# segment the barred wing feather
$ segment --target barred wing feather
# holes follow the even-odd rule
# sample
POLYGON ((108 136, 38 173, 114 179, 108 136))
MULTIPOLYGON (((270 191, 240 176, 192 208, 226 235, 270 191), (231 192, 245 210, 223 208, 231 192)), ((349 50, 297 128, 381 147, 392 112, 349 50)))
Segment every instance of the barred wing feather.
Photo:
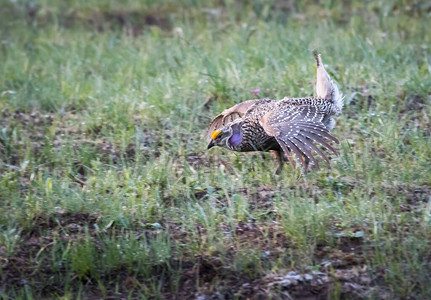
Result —
POLYGON ((312 153, 314 152, 329 163, 329 159, 314 143, 322 146, 336 155, 339 153, 327 142, 332 142, 339 143, 338 139, 331 135, 328 130, 322 122, 324 114, 315 107, 305 106, 297 106, 291 107, 286 110, 282 109, 267 113, 260 121, 262 126, 267 134, 274 137, 280 145, 288 159, 291 159, 289 153, 293 152, 300 163, 305 167, 306 165, 304 157, 308 158, 318 169, 319 165, 312 153))

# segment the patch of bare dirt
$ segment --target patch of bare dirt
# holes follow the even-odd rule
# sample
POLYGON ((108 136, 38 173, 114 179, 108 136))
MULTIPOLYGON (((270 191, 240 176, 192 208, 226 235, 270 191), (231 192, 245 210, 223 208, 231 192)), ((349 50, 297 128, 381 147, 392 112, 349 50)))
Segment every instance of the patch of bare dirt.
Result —
POLYGON ((348 107, 357 107, 357 109, 347 112, 349 116, 354 117, 358 111, 365 109, 369 110, 375 106, 375 90, 376 86, 370 86, 364 83, 363 85, 358 85, 352 89, 351 98, 348 107))
MULTIPOLYGON (((348 236, 340 236, 334 247, 326 246, 319 246, 316 252, 316 262, 321 262, 319 271, 292 271, 272 274, 253 280, 244 275, 236 276, 225 272, 226 267, 221 263, 218 252, 201 260, 202 265, 191 267, 187 274, 189 278, 183 281, 183 291, 187 291, 182 296, 192 299, 229 299, 235 297, 239 299, 269 299, 275 297, 279 299, 326 299, 335 289, 339 289, 338 293, 345 297, 356 299, 374 297, 378 299, 383 299, 388 295, 386 289, 376 286, 375 281, 383 275, 378 275, 367 268, 366 261, 372 254, 363 252, 362 246, 363 240, 361 234, 354 237, 348 236), (209 284, 215 280, 223 283, 219 286, 209 284), (202 284, 196 289, 196 282, 197 277, 202 284)), ((292 246, 278 222, 262 223, 251 221, 237 223, 233 228, 228 225, 221 225, 219 231, 227 233, 233 238, 230 250, 224 256, 225 260, 242 248, 252 246, 262 253, 262 259, 278 259, 279 255, 284 252, 292 246)), ((183 240, 188 235, 177 226, 175 230, 183 240)), ((205 227, 197 228, 202 236, 206 234, 205 227)), ((169 299, 175 299, 170 295, 169 299)))
POLYGON ((400 210, 403 212, 414 212, 422 209, 422 205, 428 201, 431 194, 431 186, 425 185, 398 183, 392 183, 383 181, 382 186, 386 191, 387 195, 394 197, 401 195, 405 196, 406 202, 400 205, 400 210))
POLYGON ((13 142, 13 129, 11 126, 12 122, 16 126, 27 128, 26 133, 32 138, 31 146, 36 154, 40 153, 45 141, 45 136, 44 131, 38 129, 42 128, 46 128, 52 125, 54 120, 54 114, 46 114, 36 111, 25 113, 19 111, 11 112, 3 111, 0 120, 0 126, 2 130, 0 134, 0 155, 8 164, 10 166, 19 168, 18 166, 21 162, 22 159, 19 155, 19 150, 23 149, 26 145, 21 141, 13 142))
MULTIPOLYGON (((220 232, 224 232, 227 237, 225 241, 226 246, 232 253, 244 247, 248 247, 252 244, 254 249, 263 253, 264 257, 268 258, 279 254, 292 245, 291 244, 283 231, 282 227, 277 221, 261 223, 250 221, 246 222, 242 221, 232 227, 226 224, 221 224, 218 229, 220 232)), ((180 243, 187 244, 191 242, 191 238, 188 233, 181 224, 175 223, 167 222, 165 223, 161 223, 160 227, 168 229, 170 236, 176 241, 180 243)), ((195 229, 201 238, 204 239, 207 233, 206 228, 198 224, 195 229)))
MULTIPOLYGON (((235 194, 239 194, 244 197, 246 197, 249 202, 252 209, 257 209, 270 210, 273 206, 273 200, 279 191, 275 188, 270 186, 262 186, 254 189, 246 188, 240 188, 236 191, 229 194, 232 196, 235 194)), ((204 198, 210 193, 206 190, 202 190, 195 192, 195 198, 199 200, 204 198)), ((225 197, 217 197, 216 204, 219 207, 224 207, 227 205, 225 197)), ((220 188, 216 188, 213 192, 215 194, 222 191, 220 188)), ((272 211, 267 212, 271 213, 272 211)))
MULTIPOLYGON (((347 193, 352 190, 357 183, 352 179, 345 178, 341 179, 335 179, 327 178, 327 182, 321 182, 317 185, 310 185, 303 183, 293 186, 287 188, 282 190, 274 186, 266 185, 254 188, 239 188, 236 190, 229 193, 229 196, 240 195, 248 201, 252 210, 260 210, 267 211, 266 214, 277 214, 277 211, 274 206, 274 200, 278 197, 284 197, 290 193, 295 193, 299 191, 306 193, 308 197, 318 202, 318 196, 322 193, 325 188, 330 188, 338 192, 347 193)), ((226 194, 219 188, 215 188, 215 190, 210 193, 216 197, 215 204, 219 207, 225 207, 227 204, 226 194)), ((196 191, 194 195, 197 200, 204 199, 210 194, 207 189, 196 191)))
POLYGON ((229 226, 222 224, 220 229, 224 232, 232 232, 235 239, 234 243, 231 247, 232 250, 253 245, 253 247, 263 253, 263 257, 267 258, 276 256, 284 251, 292 245, 284 233, 282 227, 278 222, 262 223, 260 224, 254 221, 246 222, 241 221, 235 225, 233 232, 229 226))
POLYGON ((196 154, 191 154, 187 156, 186 157, 186 162, 195 168, 199 168, 203 166, 205 167, 209 167, 214 164, 214 159, 210 156, 209 156, 205 153, 198 153, 196 154))
POLYGON ((63 228, 66 230, 65 233, 69 232, 72 233, 82 232, 85 227, 89 227, 90 230, 94 229, 94 225, 98 222, 98 217, 94 215, 87 213, 78 213, 64 212, 60 212, 52 216, 37 216, 32 223, 32 228, 23 232, 23 237, 32 237, 40 235, 40 230, 54 230, 59 228, 63 228))
MULTIPOLYGON (((341 237, 334 247, 320 246, 316 253, 316 260, 321 262, 320 269, 280 271, 265 275, 240 273, 231 268, 230 261, 240 249, 251 246, 262 253, 262 259, 275 259, 292 246, 277 222, 260 223, 251 221, 237 223, 233 227, 221 224, 219 230, 227 233, 226 246, 229 250, 225 253, 200 254, 188 259, 184 256, 180 261, 173 257, 169 262, 153 266, 150 277, 160 279, 169 270, 176 269, 180 272, 179 291, 173 294, 168 283, 161 288, 165 299, 230 299, 235 297, 239 299, 269 299, 273 297, 284 299, 326 299, 338 285, 342 296, 357 298, 367 298, 371 295, 384 295, 385 291, 372 286, 378 276, 365 266, 365 254, 362 250, 362 238, 341 237)), ((3 266, 1 284, 5 286, 23 287, 27 285, 37 288, 46 294, 55 293, 62 295, 63 283, 51 280, 58 274, 66 272, 65 266, 53 268, 48 260, 36 266, 34 258, 39 253, 55 251, 53 247, 54 240, 68 242, 84 238, 87 233, 97 242, 97 229, 98 216, 86 213, 72 213, 60 212, 50 217, 39 216, 34 219, 33 227, 22 232, 23 242, 3 266)), ((88 299, 127 296, 132 289, 138 291, 148 278, 141 278, 132 274, 125 269, 120 268, 113 274, 102 275, 101 280, 105 281, 106 291, 100 291, 96 283, 89 279, 86 285, 88 299), (120 291, 106 282, 114 280, 121 282, 120 291)), ((139 225, 141 229, 136 231, 136 237, 153 237, 166 230, 174 243, 189 244, 191 237, 181 224, 164 221, 157 223, 141 221, 139 225)), ((115 224, 111 223, 105 228, 113 235, 125 233, 115 228, 115 224)), ((207 234, 205 227, 199 225, 195 228, 202 238, 207 234)))
POLYGON ((423 185, 415 185, 414 187, 408 188, 400 186, 399 188, 400 192, 401 192, 405 193, 406 197, 408 203, 413 205, 414 204, 423 203, 427 201, 431 195, 431 186, 423 185))
POLYGON ((262 186, 257 188, 255 192, 251 194, 251 200, 250 204, 253 209, 262 209, 267 210, 272 208, 273 206, 273 200, 277 193, 277 189, 276 191, 273 187, 267 186, 262 186))
POLYGON ((56 292, 54 293, 62 292, 63 282, 53 280, 57 272, 65 272, 64 266, 56 266, 53 268, 52 264, 47 257, 37 259, 38 255, 48 252, 55 252, 52 245, 56 244, 56 240, 62 240, 68 242, 84 238, 85 234, 85 228, 89 228, 90 232, 95 229, 91 225, 96 223, 97 219, 94 215, 82 213, 60 213, 52 217, 46 217, 40 216, 36 217, 30 229, 24 230, 21 232, 22 242, 14 251, 13 255, 7 256, 3 261, 0 282, 2 286, 8 286, 23 287, 29 285, 49 293, 56 292))
MULTIPOLYGON (((431 134, 431 129, 429 117, 426 107, 431 99, 431 95, 426 96, 414 95, 406 95, 406 91, 404 91, 398 95, 399 101, 401 104, 400 112, 398 116, 399 121, 405 124, 402 129, 403 132, 408 132, 411 128, 415 128, 420 129, 424 137, 429 137, 431 134)), ((410 145, 410 135, 406 135, 402 137, 404 145, 410 145)))
POLYGON ((405 91, 404 91, 400 93, 399 92, 398 97, 400 100, 404 100, 405 105, 404 106, 400 111, 401 114, 408 113, 414 113, 423 110, 426 104, 426 102, 425 98, 418 95, 407 96, 405 91))
POLYGON ((350 299, 363 299, 373 296, 379 299, 384 299, 387 295, 384 289, 373 286, 372 282, 375 278, 370 273, 365 265, 361 265, 342 269, 335 270, 333 273, 329 272, 312 271, 304 272, 291 271, 284 274, 272 274, 268 275, 254 283, 250 286, 258 286, 260 290, 266 291, 266 295, 283 295, 288 299, 326 299, 335 288, 337 284, 340 288, 340 296, 347 297, 350 299))
MULTIPOLYGON (((0 164, 0 168, 22 171, 22 165, 26 166, 30 161, 24 161, 24 155, 31 147, 31 151, 37 159, 37 164, 41 165, 45 168, 52 168, 55 163, 48 154, 50 159, 46 160, 47 148, 52 148, 61 152, 64 147, 71 147, 72 151, 79 152, 83 147, 87 147, 93 151, 101 158, 114 164, 119 163, 125 158, 129 160, 133 160, 139 155, 146 158, 158 157, 160 154, 156 146, 158 141, 156 133, 148 130, 138 131, 140 144, 131 143, 125 148, 108 140, 109 139, 100 136, 97 125, 92 130, 81 128, 77 119, 78 117, 74 112, 58 115, 36 111, 27 112, 17 111, 13 112, 7 111, 2 111, 0 119, 0 151, 0 156, 4 164, 0 164), (21 139, 17 140, 13 138, 16 130, 20 132, 21 139), (55 134, 50 130, 55 129, 55 134)), ((79 161, 75 161, 73 171, 73 180, 81 185, 86 180, 86 169, 84 168, 85 162, 79 161)), ((27 175, 22 172, 21 176, 25 177, 27 175)))
POLYGON ((327 299, 335 292, 344 299, 364 299, 368 298, 381 299, 386 299, 390 293, 384 288, 376 286, 373 282, 377 277, 370 272, 365 265, 364 265, 335 270, 334 272, 324 272, 312 270, 302 272, 298 271, 291 271, 272 273, 255 280, 249 280, 245 277, 239 277, 235 279, 228 279, 224 281, 225 286, 222 290, 215 287, 205 286, 194 292, 186 288, 189 292, 188 299, 230 299, 234 298, 239 299, 300 299, 304 300, 319 299, 327 299))

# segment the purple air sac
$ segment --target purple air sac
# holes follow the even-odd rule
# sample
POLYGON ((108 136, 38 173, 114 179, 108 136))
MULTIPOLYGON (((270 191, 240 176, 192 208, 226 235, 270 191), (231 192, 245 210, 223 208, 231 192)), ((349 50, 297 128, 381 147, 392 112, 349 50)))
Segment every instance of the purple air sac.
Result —
POLYGON ((241 132, 236 132, 238 133, 234 133, 230 139, 230 141, 229 139, 231 145, 234 146, 234 147, 239 145, 242 141, 242 136, 241 132))

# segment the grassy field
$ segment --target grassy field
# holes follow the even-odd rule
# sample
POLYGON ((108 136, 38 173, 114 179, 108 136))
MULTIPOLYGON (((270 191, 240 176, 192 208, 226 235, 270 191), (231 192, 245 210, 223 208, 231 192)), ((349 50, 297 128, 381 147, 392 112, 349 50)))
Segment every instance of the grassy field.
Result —
POLYGON ((270 1, 138 1, 102 0, 96 1, 0 0, 0 299, 118 299, 122 298, 157 299, 431 299, 431 250, 431 35, 429 27, 431 8, 427 1, 396 0, 392 1, 270 1), (332 158, 331 166, 303 174, 287 164, 280 176, 273 174, 277 164, 265 153, 235 153, 221 149, 206 150, 205 131, 212 117, 231 105, 257 97, 277 99, 313 95, 315 68, 312 50, 318 48, 330 74, 336 79, 345 97, 345 108, 332 134, 340 139, 340 156, 332 158))

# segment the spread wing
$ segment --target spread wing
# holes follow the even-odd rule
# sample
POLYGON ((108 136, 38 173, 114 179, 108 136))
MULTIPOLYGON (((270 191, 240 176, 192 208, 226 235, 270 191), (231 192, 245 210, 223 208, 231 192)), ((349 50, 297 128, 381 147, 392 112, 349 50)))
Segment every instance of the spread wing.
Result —
POLYGON ((315 143, 322 146, 336 155, 338 155, 337 151, 327 142, 331 142, 340 143, 337 139, 330 134, 328 130, 322 122, 324 113, 317 108, 312 106, 307 106, 291 106, 286 109, 282 108, 278 110, 269 112, 261 118, 260 122, 267 134, 274 137, 280 145, 288 159, 291 160, 289 153, 293 152, 301 164, 305 167, 305 162, 304 157, 308 158, 318 169, 319 167, 318 162, 312 153, 315 152, 329 164, 329 160, 322 150, 317 147, 315 143))
POLYGON ((207 139, 209 143, 210 139, 210 136, 213 131, 221 128, 230 122, 238 118, 241 118, 247 111, 251 106, 261 100, 257 99, 255 100, 250 100, 243 102, 223 111, 223 112, 213 119, 211 123, 210 124, 207 134, 207 139))

